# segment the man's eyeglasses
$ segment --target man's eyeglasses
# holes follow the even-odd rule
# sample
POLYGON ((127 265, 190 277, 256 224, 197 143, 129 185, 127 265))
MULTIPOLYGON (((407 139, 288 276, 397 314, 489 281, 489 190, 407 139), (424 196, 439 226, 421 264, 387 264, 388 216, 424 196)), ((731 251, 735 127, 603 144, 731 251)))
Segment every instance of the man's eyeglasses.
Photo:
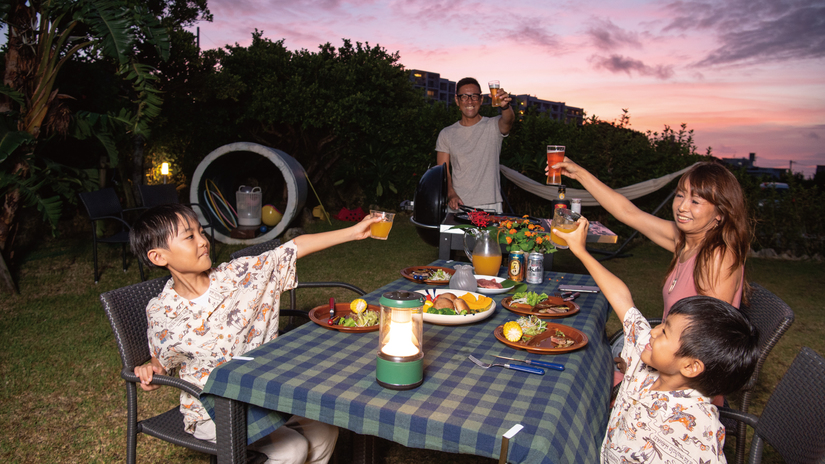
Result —
POLYGON ((462 102, 466 102, 470 100, 474 102, 480 101, 483 95, 476 93, 472 94, 458 94, 456 95, 458 99, 462 102))

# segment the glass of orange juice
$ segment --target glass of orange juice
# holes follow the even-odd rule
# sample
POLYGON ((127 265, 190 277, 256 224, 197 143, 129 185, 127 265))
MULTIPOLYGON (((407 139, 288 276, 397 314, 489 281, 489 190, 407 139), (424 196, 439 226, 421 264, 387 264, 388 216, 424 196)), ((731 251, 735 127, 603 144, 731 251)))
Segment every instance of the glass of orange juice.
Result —
MULTIPOLYGON (((573 232, 578 226, 575 216, 578 214, 570 212, 567 208, 562 207, 560 208, 556 208, 552 222, 552 228, 557 229, 562 232, 573 232)), ((569 249, 568 245, 566 241, 558 236, 552 232, 551 239, 557 249, 569 249)))
POLYGON ((381 211, 371 210, 370 217, 380 217, 382 218, 381 222, 371 224, 370 229, 370 237, 376 239, 383 240, 387 240, 389 232, 390 232, 395 214, 381 211))
POLYGON ((549 185, 561 185, 561 169, 553 169, 552 166, 557 163, 564 161, 565 153, 565 146, 551 145, 547 145, 547 154, 548 172, 546 184, 549 185))

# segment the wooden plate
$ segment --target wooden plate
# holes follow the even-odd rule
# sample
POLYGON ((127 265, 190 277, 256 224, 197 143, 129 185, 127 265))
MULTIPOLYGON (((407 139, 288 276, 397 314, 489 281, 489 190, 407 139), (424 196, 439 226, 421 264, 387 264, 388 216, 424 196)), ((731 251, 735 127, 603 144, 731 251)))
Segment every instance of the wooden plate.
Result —
POLYGON ((570 309, 566 312, 560 313, 539 313, 533 308, 528 310, 517 307, 511 306, 512 297, 507 297, 502 300, 502 306, 511 311, 518 314, 528 316, 534 315, 542 319, 559 318, 567 317, 576 314, 580 311, 579 305, 572 301, 563 301, 562 298, 556 297, 548 297, 548 301, 555 305, 565 305, 570 309))
MULTIPOLYGON (((309 311, 309 316, 311 320, 320 326, 332 330, 337 330, 343 332, 359 333, 376 331, 380 328, 378 323, 372 326, 364 327, 351 327, 336 325, 328 325, 329 315, 329 304, 316 307, 309 311)), ((335 315, 343 317, 352 314, 350 307, 350 303, 335 303, 335 315)), ((367 310, 375 311, 380 314, 380 307, 375 305, 368 305, 367 310)))
POLYGON ((411 274, 415 271, 431 270, 432 271, 442 270, 446 273, 452 276, 455 272, 455 270, 447 267, 425 266, 415 266, 402 269, 400 272, 401 276, 411 281, 431 285, 441 285, 448 284, 450 280, 425 280, 417 279, 411 274))
POLYGON ((516 349, 526 350, 528 352, 538 354, 558 354, 577 350, 588 344, 588 338, 583 332, 571 327, 554 323, 547 323, 547 329, 542 333, 532 338, 528 343, 518 342, 511 342, 504 337, 503 332, 503 324, 497 327, 494 331, 494 335, 498 340, 506 345, 516 349), (574 340, 574 344, 568 347, 560 348, 553 347, 550 337, 555 334, 556 329, 560 330, 568 337, 574 340))

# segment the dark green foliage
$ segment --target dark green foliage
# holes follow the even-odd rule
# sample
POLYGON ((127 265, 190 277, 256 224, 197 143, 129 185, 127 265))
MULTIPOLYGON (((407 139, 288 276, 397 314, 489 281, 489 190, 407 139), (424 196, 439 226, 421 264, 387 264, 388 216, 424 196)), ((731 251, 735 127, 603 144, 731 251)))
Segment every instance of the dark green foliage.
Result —
POLYGON ((741 170, 735 172, 745 193, 748 208, 752 223, 754 236, 753 247, 756 251, 766 248, 774 249, 777 253, 788 252, 795 256, 819 254, 825 255, 825 192, 812 181, 805 181, 795 176, 783 178, 790 188, 786 191, 760 187, 761 182, 772 182, 772 179, 754 177, 741 170))

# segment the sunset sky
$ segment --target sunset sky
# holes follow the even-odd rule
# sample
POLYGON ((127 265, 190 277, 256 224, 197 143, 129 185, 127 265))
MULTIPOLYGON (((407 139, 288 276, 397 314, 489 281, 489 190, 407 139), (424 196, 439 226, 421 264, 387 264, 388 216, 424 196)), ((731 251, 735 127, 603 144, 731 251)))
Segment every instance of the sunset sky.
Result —
POLYGON ((404 67, 436 72, 453 81, 470 75, 482 82, 498 78, 506 90, 583 108, 587 113, 612 122, 625 107, 630 113, 632 129, 661 131, 665 124, 677 129, 683 122, 692 130, 700 152, 711 146, 716 157, 745 157, 755 151, 758 166, 787 168, 793 160, 793 171, 813 175, 817 164, 825 166, 825 4, 821 0, 777 1, 754 0, 657 2, 644 0, 553 2, 547 0, 503 2, 409 0, 393 1, 323 0, 319 1, 209 0, 213 23, 199 23, 201 48, 214 48, 229 44, 249 45, 255 27, 272 40, 284 39, 287 48, 315 50, 322 42, 340 46, 343 38, 380 45, 391 52, 398 51, 404 67))

